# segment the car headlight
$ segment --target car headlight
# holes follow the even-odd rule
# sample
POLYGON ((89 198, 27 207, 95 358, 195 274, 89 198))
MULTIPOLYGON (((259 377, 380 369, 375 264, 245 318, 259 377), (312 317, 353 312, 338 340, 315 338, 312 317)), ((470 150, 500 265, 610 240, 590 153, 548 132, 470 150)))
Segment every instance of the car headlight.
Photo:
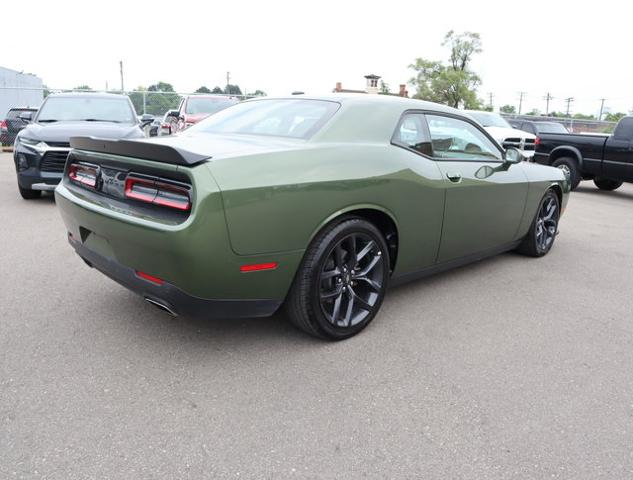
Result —
POLYGON ((37 151, 41 152, 45 151, 49 146, 43 141, 21 136, 17 138, 17 142, 25 146, 32 148, 37 151))

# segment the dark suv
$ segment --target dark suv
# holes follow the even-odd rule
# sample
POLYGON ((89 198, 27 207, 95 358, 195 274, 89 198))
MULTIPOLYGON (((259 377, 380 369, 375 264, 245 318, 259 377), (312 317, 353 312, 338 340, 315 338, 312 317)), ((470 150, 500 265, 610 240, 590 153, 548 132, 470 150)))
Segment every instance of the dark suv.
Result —
POLYGON ((11 108, 8 112, 5 120, 0 120, 0 144, 9 146, 13 144, 17 135, 28 123, 19 117, 23 113, 31 113, 32 116, 38 110, 34 108, 24 107, 15 108, 11 108))
POLYGON ((27 200, 41 196, 41 192, 54 190, 61 178, 70 147, 70 137, 89 136, 112 139, 141 139, 144 135, 132 104, 127 96, 111 94, 91 93, 66 93, 49 95, 34 116, 29 112, 22 113, 20 118, 30 123, 15 137, 14 158, 20 195, 27 200))

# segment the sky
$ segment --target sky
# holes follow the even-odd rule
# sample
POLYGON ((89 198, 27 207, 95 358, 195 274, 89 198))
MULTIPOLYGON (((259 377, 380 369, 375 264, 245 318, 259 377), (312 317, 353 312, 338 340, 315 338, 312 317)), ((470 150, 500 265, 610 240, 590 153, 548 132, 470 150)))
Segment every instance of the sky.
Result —
POLYGON ((364 89, 366 73, 380 74, 394 92, 414 75, 408 67, 417 57, 446 61, 449 52, 440 45, 447 30, 479 32, 484 51, 475 58, 471 67, 483 80, 478 95, 487 100, 491 91, 496 109, 505 104, 518 105, 519 92, 524 92, 523 113, 535 108, 545 111, 545 93, 553 94, 550 110, 565 110, 564 98, 573 97, 572 113, 598 113, 601 98, 606 98, 604 111, 628 111, 633 109, 633 70, 628 33, 633 15, 633 4, 625 0, 593 2, 559 0, 519 2, 456 0, 440 2, 408 1, 387 2, 333 1, 255 1, 223 2, 180 0, 143 2, 110 0, 99 2, 60 0, 4 1, 0 14, 0 33, 4 40, 0 55, 0 66, 39 75, 50 88, 71 88, 85 83, 95 89, 120 88, 119 61, 123 60, 125 90, 162 81, 170 82, 178 92, 190 92, 201 86, 225 86, 227 70, 233 83, 250 92, 260 88, 270 95, 285 95, 297 90, 313 94, 330 92, 339 80, 345 88, 364 89))

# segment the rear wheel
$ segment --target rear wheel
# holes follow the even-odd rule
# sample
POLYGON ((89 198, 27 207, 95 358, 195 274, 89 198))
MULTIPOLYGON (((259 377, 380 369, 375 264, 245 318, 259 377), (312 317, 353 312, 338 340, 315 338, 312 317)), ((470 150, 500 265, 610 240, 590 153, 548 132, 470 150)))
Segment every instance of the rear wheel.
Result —
POLYGON ((18 185, 19 191, 23 199, 36 199, 41 197, 42 192, 39 190, 26 189, 18 185))
POLYGON ((611 191, 615 190, 621 186, 623 182, 599 177, 594 179, 594 183, 599 189, 604 190, 611 191))
POLYGON ((581 178, 579 170, 577 161, 573 158, 569 157, 562 157, 555 160, 551 165, 560 169, 567 175, 570 180, 571 184, 571 189, 573 190, 580 184, 581 178))
POLYGON ((358 218, 351 218, 327 228, 317 236, 308 249, 294 281, 286 303, 286 310, 293 324, 311 335, 334 340, 339 340, 351 337, 366 327, 376 315, 382 303, 389 278, 389 258, 387 245, 381 233, 373 224, 358 218))
POLYGON ((540 203, 535 217, 526 236, 517 249, 518 252, 529 256, 538 257, 546 255, 551 249, 558 231, 558 223, 560 216, 560 207, 557 194, 553 190, 549 190, 544 196, 540 203))

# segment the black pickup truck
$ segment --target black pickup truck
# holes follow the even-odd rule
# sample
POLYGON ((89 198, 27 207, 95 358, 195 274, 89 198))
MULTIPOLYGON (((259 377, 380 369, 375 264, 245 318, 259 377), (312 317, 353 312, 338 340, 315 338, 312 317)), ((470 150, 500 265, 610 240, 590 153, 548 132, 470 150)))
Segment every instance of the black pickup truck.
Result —
POLYGON ((633 182, 633 115, 621 119, 614 131, 613 135, 585 134, 540 134, 536 140, 535 162, 560 168, 569 175, 572 189, 576 188, 581 180, 593 180, 596 186, 603 190, 614 190, 618 188, 625 182, 633 182))

